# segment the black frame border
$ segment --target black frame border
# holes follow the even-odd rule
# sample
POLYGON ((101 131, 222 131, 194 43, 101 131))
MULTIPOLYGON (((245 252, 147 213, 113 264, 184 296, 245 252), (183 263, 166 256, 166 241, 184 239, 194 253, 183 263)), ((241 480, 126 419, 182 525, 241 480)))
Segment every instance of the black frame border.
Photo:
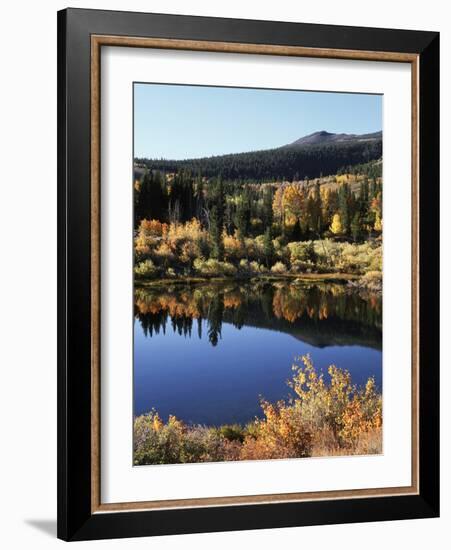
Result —
POLYGON ((438 517, 439 513, 439 33, 433 32, 338 26, 80 9, 69 8, 58 13, 58 452, 58 537, 64 540, 81 540, 328 524, 438 517), (93 34, 227 42, 417 54, 419 58, 419 364, 420 377, 419 398, 419 495, 362 498, 142 511, 91 513, 91 440, 87 434, 91 434, 91 202, 91 175, 90 56, 91 38, 93 34))

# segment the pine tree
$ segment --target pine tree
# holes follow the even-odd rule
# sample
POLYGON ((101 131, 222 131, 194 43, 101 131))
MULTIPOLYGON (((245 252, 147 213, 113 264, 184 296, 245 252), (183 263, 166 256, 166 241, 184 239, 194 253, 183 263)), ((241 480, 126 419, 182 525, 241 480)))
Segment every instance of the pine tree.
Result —
POLYGON ((222 324, 224 309, 224 299, 222 294, 217 294, 213 299, 210 305, 208 317, 208 336, 210 343, 214 346, 216 346, 221 335, 222 324))
POLYGON ((358 199, 360 214, 360 238, 365 230, 365 227, 370 223, 369 214, 369 188, 368 179, 366 176, 360 184, 359 199, 358 199))
POLYGON ((373 178, 369 186, 369 191, 368 198, 370 202, 376 195, 376 180, 377 179, 373 178))
POLYGON ((200 173, 196 181, 195 198, 195 215, 198 219, 202 218, 204 206, 204 195, 203 182, 200 173))
POLYGON ((268 270, 271 264, 274 258, 275 251, 272 239, 272 235, 271 228, 267 226, 264 236, 263 247, 263 251, 265 258, 268 270))
POLYGON ((367 205, 368 201, 369 188, 368 187, 368 178, 366 177, 361 181, 360 185, 359 196, 359 200, 362 206, 363 206, 367 205))
POLYGON ((163 190, 161 173, 157 170, 154 175, 151 170, 145 173, 141 185, 139 195, 136 202, 135 218, 138 225, 142 219, 152 219, 165 220, 167 206, 166 197, 163 190))
POLYGON ((225 202, 225 198, 224 185, 221 177, 220 176, 218 181, 215 194, 215 198, 218 209, 218 222, 220 226, 221 232, 222 233, 224 222, 225 202))
POLYGON ((354 240, 354 241, 358 241, 360 239, 361 233, 361 225, 360 216, 358 212, 356 212, 353 217, 351 224, 351 233, 354 240))
POLYGON ((307 208, 308 226, 310 231, 314 234, 320 234, 322 225, 322 203, 321 198, 320 187, 319 183, 316 182, 314 190, 310 195, 307 200, 307 208))
POLYGON ((152 204, 152 218, 158 219, 160 221, 166 221, 167 219, 168 195, 167 197, 165 177, 160 171, 156 171, 154 175, 153 190, 151 198, 152 204))
POLYGON ((273 200, 273 195, 272 188, 269 186, 264 189, 263 204, 263 217, 262 222, 263 220, 264 227, 271 227, 273 223, 273 206, 272 208, 273 200))
POLYGON ((215 205, 211 208, 210 215, 210 240, 211 242, 210 257, 218 260, 222 260, 224 251, 222 241, 222 231, 220 228, 219 222, 218 209, 217 205, 215 205))
POLYGON ((220 178, 215 187, 213 194, 213 204, 210 215, 210 227, 211 249, 210 256, 218 260, 223 261, 224 257, 224 247, 223 236, 225 200, 223 183, 220 178))
POLYGON ((290 240, 296 242, 298 242, 302 240, 303 234, 301 226, 299 220, 296 220, 295 224, 293 225, 291 229, 291 233, 289 235, 290 240))
POLYGON ((349 186, 346 182, 340 187, 338 195, 339 211, 342 230, 341 232, 344 234, 349 234, 349 199, 350 195, 349 186))
POLYGON ((250 207, 248 195, 245 191, 238 199, 238 202, 234 219, 234 222, 238 232, 239 239, 244 243, 244 239, 248 234, 250 223, 250 207))

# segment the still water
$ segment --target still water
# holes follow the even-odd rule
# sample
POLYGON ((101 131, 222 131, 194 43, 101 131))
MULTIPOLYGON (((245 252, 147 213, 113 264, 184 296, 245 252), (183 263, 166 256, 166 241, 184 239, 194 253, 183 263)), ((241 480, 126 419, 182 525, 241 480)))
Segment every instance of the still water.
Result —
POLYGON ((382 306, 380 297, 363 295, 340 284, 256 283, 243 284, 227 283, 176 284, 137 290, 135 296, 134 343, 134 414, 139 415, 154 408, 165 421, 171 414, 188 423, 212 425, 247 422, 260 414, 259 398, 274 401, 289 397, 290 390, 285 381, 291 377, 293 359, 309 352, 316 367, 326 372, 330 363, 350 371, 354 384, 363 385, 370 376, 374 376, 378 387, 382 390, 382 306))

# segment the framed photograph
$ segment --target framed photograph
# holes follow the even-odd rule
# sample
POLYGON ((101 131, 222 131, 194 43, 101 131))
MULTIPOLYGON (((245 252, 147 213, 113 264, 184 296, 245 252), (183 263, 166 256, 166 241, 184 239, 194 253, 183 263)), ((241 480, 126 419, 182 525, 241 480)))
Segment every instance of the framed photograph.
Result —
POLYGON ((439 34, 431 32, 69 9, 58 13, 58 166, 59 204, 58 537, 76 540, 431 517, 439 515, 438 205, 439 195, 439 34))

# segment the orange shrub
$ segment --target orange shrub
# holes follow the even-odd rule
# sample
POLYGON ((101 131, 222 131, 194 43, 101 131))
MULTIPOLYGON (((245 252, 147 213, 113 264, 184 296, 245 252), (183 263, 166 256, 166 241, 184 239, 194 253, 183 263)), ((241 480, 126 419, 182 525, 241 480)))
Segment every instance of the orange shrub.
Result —
MULTIPOLYGON (((304 355, 296 360, 293 366, 294 374, 289 384, 296 396, 289 400, 272 403, 262 400, 261 405, 264 417, 254 421, 243 427, 239 425, 215 427, 190 426, 171 416, 165 424, 155 410, 136 418, 134 432, 134 464, 159 464, 168 463, 299 458, 311 456, 325 456, 381 453, 382 447, 382 396, 377 392, 374 378, 369 378, 364 388, 357 388, 352 382, 350 373, 331 365, 328 370, 330 382, 326 383, 323 376, 316 371, 309 355, 304 355)), ((174 314, 183 314, 180 310, 174 314)))

